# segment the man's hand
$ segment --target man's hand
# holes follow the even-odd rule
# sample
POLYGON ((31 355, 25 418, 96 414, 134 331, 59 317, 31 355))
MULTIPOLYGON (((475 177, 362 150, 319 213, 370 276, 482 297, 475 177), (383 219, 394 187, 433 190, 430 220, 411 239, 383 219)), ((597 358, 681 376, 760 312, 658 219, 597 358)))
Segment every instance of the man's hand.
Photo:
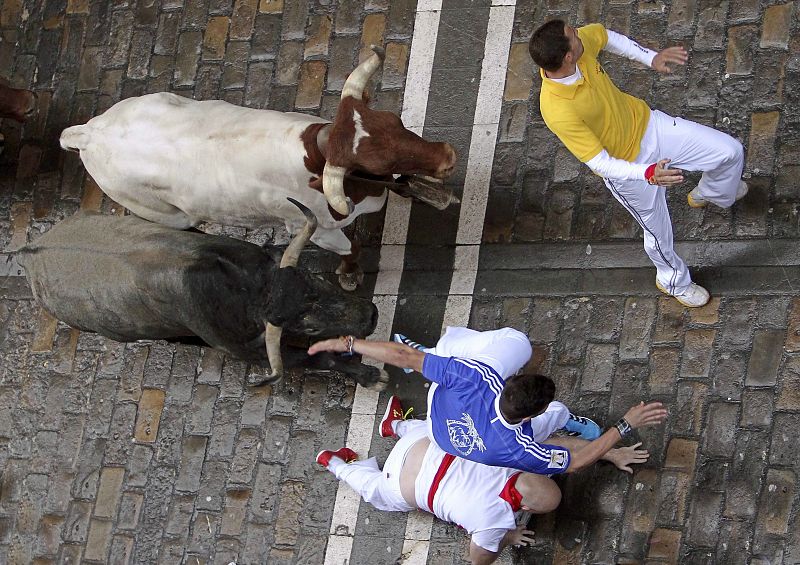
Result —
POLYGON ((309 355, 325 352, 343 353, 348 352, 354 353, 402 368, 409 368, 421 373, 425 354, 404 344, 390 342, 372 341, 354 338, 351 351, 347 335, 342 337, 325 340, 313 344, 308 350, 309 355))
POLYGON ((329 352, 344 353, 348 351, 347 343, 340 338, 334 338, 321 341, 316 343, 311 346, 308 351, 309 355, 313 355, 320 352, 329 352))
POLYGON ((518 525, 514 530, 510 530, 506 535, 509 545, 516 546, 524 546, 533 544, 534 540, 534 532, 526 529, 524 525, 518 525))
POLYGON ((652 62, 652 68, 660 73, 667 74, 673 72, 669 65, 685 65, 688 59, 688 55, 685 49, 681 46, 667 48, 659 52, 654 58, 652 62))
POLYGON ((620 448, 616 448, 611 450, 606 454, 605 459, 611 462, 620 470, 629 473, 633 473, 630 464, 641 464, 647 461, 649 457, 649 451, 638 448, 643 444, 640 442, 633 445, 620 448))
POLYGON ((654 172, 655 184, 661 186, 669 186, 681 183, 684 179, 682 170, 678 169, 667 168, 666 165, 672 160, 668 159, 662 159, 657 162, 654 172))
POLYGON ((625 419, 633 429, 648 426, 657 425, 663 422, 667 415, 667 411, 660 402, 652 402, 647 404, 641 402, 629 409, 624 416, 625 419))

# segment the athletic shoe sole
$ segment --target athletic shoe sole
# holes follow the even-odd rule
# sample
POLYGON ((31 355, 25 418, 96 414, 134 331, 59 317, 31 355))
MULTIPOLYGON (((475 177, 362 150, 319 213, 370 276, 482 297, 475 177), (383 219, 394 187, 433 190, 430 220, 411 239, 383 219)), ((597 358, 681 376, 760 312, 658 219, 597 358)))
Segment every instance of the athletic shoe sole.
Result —
POLYGON ((656 281, 656 286, 658 290, 665 294, 674 298, 681 304, 686 307, 691 308, 697 308, 705 306, 710 300, 710 296, 703 304, 691 304, 686 302, 679 297, 671 294, 661 285, 659 281, 656 281))
MULTIPOLYGON (((687 195, 687 202, 690 207, 695 208, 704 208, 709 203, 705 200, 697 200, 692 197, 691 190, 687 195)), ((735 199, 737 202, 746 196, 749 191, 749 186, 743 181, 741 181, 745 188, 744 192, 739 194, 737 189, 737 195, 735 199)))

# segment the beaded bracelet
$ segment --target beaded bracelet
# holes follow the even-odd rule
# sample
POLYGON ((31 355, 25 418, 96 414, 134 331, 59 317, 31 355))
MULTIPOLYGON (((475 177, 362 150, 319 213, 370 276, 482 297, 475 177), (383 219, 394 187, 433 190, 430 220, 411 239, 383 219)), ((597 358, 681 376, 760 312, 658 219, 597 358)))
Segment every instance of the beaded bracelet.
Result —
POLYGON ((622 439, 627 435, 631 433, 633 429, 628 421, 624 418, 620 418, 614 425, 614 426, 618 431, 622 439))

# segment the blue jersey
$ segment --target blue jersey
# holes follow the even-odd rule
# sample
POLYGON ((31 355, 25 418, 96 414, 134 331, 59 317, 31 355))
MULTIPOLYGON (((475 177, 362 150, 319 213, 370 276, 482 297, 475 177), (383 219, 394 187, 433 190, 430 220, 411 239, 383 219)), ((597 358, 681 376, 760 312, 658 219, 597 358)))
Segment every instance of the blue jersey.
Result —
POLYGON ((570 452, 562 447, 536 443, 530 421, 517 424, 509 424, 500 413, 499 400, 504 381, 492 367, 478 361, 454 357, 446 358, 427 353, 423 362, 423 375, 435 383, 429 395, 429 419, 434 440, 441 449, 453 455, 491 466, 509 467, 532 473, 552 475, 565 472, 570 462, 570 452))

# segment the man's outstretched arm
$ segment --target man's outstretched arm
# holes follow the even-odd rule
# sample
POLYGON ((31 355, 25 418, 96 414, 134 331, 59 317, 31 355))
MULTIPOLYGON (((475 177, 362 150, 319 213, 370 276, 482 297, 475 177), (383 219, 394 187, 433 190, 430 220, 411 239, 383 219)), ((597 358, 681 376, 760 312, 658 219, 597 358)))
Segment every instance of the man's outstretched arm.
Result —
MULTIPOLYGON (((617 448, 613 448, 599 459, 613 463, 620 470, 629 473, 633 473, 632 464, 644 464, 649 458, 649 452, 645 449, 641 449, 642 442, 639 442, 633 445, 617 448)), ((552 436, 545 441, 550 445, 555 445, 567 448, 572 454, 576 453, 592 442, 575 437, 552 436)))
MULTIPOLYGON (((570 465, 566 470, 567 474, 578 471, 596 462, 615 446, 622 436, 617 427, 612 427, 598 438, 590 442, 576 453, 571 453, 570 465)), ((667 415, 667 411, 659 401, 646 404, 642 402, 627 411, 623 420, 629 424, 631 430, 639 427, 657 425, 663 422, 667 415)))
POLYGON ((425 354, 420 351, 399 343, 376 341, 369 341, 348 336, 339 337, 314 343, 307 352, 311 355, 321 352, 355 353, 402 368, 409 368, 421 373, 425 354), (349 339, 352 338, 352 347, 349 339))
POLYGON ((672 72, 672 65, 684 65, 688 59, 688 55, 685 49, 681 46, 668 47, 661 51, 657 52, 642 46, 633 40, 623 35, 607 29, 608 40, 605 49, 613 53, 641 63, 661 73, 667 74, 672 72))

